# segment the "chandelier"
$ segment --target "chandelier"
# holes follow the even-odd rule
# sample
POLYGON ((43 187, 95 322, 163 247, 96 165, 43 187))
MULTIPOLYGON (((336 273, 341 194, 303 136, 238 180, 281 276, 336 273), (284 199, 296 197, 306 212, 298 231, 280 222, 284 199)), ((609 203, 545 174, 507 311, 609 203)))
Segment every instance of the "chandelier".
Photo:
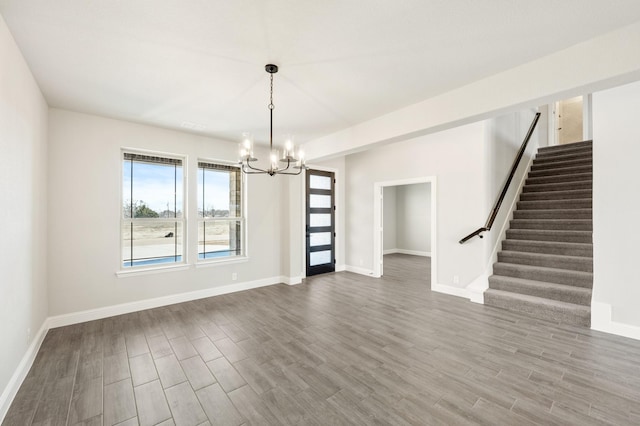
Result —
POLYGON ((250 164, 259 160, 254 157, 253 148, 253 136, 249 133, 243 133, 240 148, 240 157, 239 164, 241 164, 242 171, 246 174, 267 174, 271 176, 276 174, 299 175, 303 169, 307 170, 302 149, 296 154, 292 136, 285 137, 285 145, 281 155, 273 146, 273 111, 275 107, 273 101, 273 76, 278 70, 278 65, 268 64, 265 67, 266 72, 270 74, 270 102, 268 106, 270 117, 270 164, 268 169, 261 169, 250 164))

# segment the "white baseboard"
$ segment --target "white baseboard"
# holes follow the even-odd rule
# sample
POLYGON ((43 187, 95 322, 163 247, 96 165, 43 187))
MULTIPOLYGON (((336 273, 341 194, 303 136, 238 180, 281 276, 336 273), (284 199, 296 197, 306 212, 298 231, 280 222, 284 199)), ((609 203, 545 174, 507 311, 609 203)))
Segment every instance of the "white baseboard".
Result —
POLYGON ((345 269, 346 271, 355 273, 368 276, 373 276, 373 271, 369 269, 354 266, 350 265, 345 265, 345 269))
POLYGON ((630 338, 640 340, 640 327, 613 321, 612 318, 612 306, 609 304, 597 302, 591 302, 591 328, 595 330, 630 338))
POLYGON ((301 284, 302 282, 302 278, 301 276, 297 276, 291 277, 281 276, 280 279, 281 282, 288 285, 294 285, 301 284))
POLYGON ((30 369, 47 332, 50 329, 139 311, 184 302, 257 288, 282 283, 292 285, 301 283, 301 277, 289 277, 280 276, 258 280, 228 285, 173 295, 88 310, 67 314, 49 317, 45 320, 28 349, 9 382, 0 396, 0 424, 6 415, 11 404, 30 369))
POLYGON ((465 288, 454 287, 449 285, 439 284, 433 284, 432 282, 431 289, 432 291, 469 299, 469 295, 467 289, 465 288))
POLYGON ((431 252, 410 250, 394 248, 395 249, 388 249, 383 251, 383 255, 392 254, 403 254, 419 256, 427 257, 431 257, 431 252))
POLYGON ((346 265, 342 264, 338 265, 336 265, 335 270, 337 272, 338 272, 346 271, 346 265))
POLYGON ((161 297, 116 305, 88 310, 67 314, 55 316, 49 318, 49 328, 53 328, 125 314, 194 300, 267 286, 281 283, 285 281, 284 277, 281 276, 227 285, 161 297))
POLYGON ((0 423, 2 423, 19 389, 27 375, 32 365, 49 328, 48 323, 48 319, 46 319, 38 331, 8 383, 0 396, 0 423))
POLYGON ((466 288, 470 301, 475 303, 484 304, 484 293, 488 288, 488 274, 482 274, 468 285, 466 288))

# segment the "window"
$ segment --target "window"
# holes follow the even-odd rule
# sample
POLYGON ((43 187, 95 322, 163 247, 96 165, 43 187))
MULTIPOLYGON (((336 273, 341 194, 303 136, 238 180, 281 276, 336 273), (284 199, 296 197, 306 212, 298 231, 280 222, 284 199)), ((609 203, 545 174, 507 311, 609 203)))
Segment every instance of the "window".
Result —
POLYGON ((217 259, 243 255, 243 236, 244 222, 242 202, 242 173, 238 167, 200 161, 198 165, 198 256, 199 260, 217 259))
POLYGON ((122 220, 121 230, 122 258, 122 269, 126 268, 183 262, 185 256, 183 240, 184 230, 183 163, 181 159, 128 152, 123 152, 122 220))

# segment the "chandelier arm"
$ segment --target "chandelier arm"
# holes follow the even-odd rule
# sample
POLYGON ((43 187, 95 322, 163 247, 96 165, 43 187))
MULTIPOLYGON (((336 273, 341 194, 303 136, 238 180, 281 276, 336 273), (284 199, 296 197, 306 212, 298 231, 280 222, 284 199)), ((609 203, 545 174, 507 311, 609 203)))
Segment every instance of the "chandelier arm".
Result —
POLYGON ((287 166, 283 169, 280 170, 285 171, 289 169, 291 164, 291 162, 288 158, 287 161, 287 166))
POLYGON ((243 172, 247 174, 265 174, 269 172, 266 170, 261 169, 257 168, 251 166, 248 162, 246 163, 243 162, 242 165, 243 172), (245 167, 247 167, 251 170, 254 170, 252 171, 247 171, 245 167))
POLYGON ((299 172, 290 172, 280 171, 276 172, 277 174, 290 175, 298 175, 302 173, 303 168, 301 168, 297 171, 299 172))

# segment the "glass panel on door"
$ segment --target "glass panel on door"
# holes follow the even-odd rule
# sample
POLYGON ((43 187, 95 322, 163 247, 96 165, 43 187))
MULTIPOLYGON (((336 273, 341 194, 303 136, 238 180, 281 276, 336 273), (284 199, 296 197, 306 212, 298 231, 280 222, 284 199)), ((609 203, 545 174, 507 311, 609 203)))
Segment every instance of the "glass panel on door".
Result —
POLYGON ((331 233, 329 232, 321 232, 317 233, 310 233, 310 241, 309 243, 310 247, 313 247, 329 245, 331 244, 331 233))

